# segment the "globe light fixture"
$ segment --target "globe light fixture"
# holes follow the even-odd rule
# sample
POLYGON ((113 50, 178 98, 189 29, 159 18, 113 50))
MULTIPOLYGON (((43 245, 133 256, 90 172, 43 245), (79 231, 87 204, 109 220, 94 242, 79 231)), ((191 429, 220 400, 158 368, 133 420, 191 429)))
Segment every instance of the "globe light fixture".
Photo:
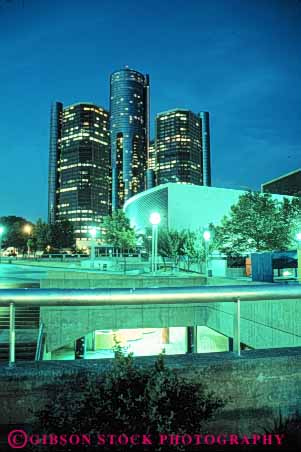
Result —
POLYGON ((151 213, 151 214, 149 218, 150 223, 153 225, 158 225, 161 221, 161 217, 159 213, 158 212, 155 212, 151 213))
POLYGON ((159 213, 158 212, 154 212, 150 214, 149 220, 152 226, 152 244, 151 265, 151 270, 154 275, 156 274, 157 268, 157 264, 158 244, 158 225, 159 225, 161 221, 161 217, 159 213))
POLYGON ((97 229, 94 227, 89 229, 91 230, 89 231, 92 238, 96 238, 97 233, 97 229))
POLYGON ((32 231, 32 226, 30 224, 26 224, 23 229, 26 234, 30 235, 32 231))
POLYGON ((204 240, 208 242, 211 238, 211 234, 210 231, 206 230, 203 232, 203 236, 204 240))
MULTIPOLYGON (((26 224, 23 229, 24 233, 26 233, 29 237, 31 234, 32 230, 32 226, 30 224, 26 224)), ((30 248, 29 241, 27 241, 27 254, 29 258, 30 252, 30 248)))

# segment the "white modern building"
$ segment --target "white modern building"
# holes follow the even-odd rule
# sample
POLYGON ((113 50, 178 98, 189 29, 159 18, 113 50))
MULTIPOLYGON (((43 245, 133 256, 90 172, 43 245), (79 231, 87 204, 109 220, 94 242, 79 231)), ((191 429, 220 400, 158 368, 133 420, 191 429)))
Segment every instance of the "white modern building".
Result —
POLYGON ((231 206, 237 202, 239 197, 246 192, 245 191, 229 189, 178 183, 167 183, 145 191, 129 199, 124 206, 124 211, 137 231, 142 231, 150 227, 149 217, 152 212, 157 211, 161 216, 161 220, 160 227, 164 228, 180 230, 187 229, 194 231, 202 229, 211 223, 216 224, 220 223, 223 216, 229 213, 231 206))
MULTIPOLYGON (((192 231, 202 230, 207 227, 211 223, 218 225, 224 216, 230 214, 231 206, 237 203, 240 196, 246 193, 246 191, 189 184, 177 183, 167 183, 142 192, 131 198, 124 204, 124 210, 126 215, 139 233, 150 227, 149 217, 151 213, 155 211, 161 215, 161 220, 160 227, 177 230, 188 229, 192 231)), ((284 195, 272 195, 273 198, 282 201, 284 195)))

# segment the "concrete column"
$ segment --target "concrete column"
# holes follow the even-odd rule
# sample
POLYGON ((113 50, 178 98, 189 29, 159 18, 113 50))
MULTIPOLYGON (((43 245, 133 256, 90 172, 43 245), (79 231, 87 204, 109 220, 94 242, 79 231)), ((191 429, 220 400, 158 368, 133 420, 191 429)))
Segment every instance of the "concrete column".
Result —
POLYGON ((92 333, 88 333, 85 337, 85 345, 86 351, 94 351, 95 349, 95 332, 90 332, 92 333))
POLYGON ((163 328, 162 331, 162 344, 169 344, 169 328, 163 328))
POLYGON ((85 337, 81 337, 75 341, 75 359, 85 359, 86 346, 85 345, 85 337))
POLYGON ((187 329, 187 353, 197 353, 197 326, 188 326, 187 329))

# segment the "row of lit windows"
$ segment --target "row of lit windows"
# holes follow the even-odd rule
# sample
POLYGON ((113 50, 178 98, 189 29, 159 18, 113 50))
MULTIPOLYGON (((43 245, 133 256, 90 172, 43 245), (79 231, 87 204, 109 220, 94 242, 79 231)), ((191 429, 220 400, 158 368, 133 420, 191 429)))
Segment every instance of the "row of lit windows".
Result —
POLYGON ((67 188, 63 188, 59 189, 59 192, 63 192, 74 191, 78 189, 78 187, 71 187, 67 188))
POLYGON ((84 107, 83 110, 86 111, 92 111, 101 115, 108 116, 108 113, 105 112, 100 109, 96 109, 92 107, 84 107))
MULTIPOLYGON (((96 164, 88 163, 77 163, 75 164, 68 165, 66 166, 60 166, 62 167, 58 168, 58 171, 60 171, 77 167, 82 167, 80 166, 87 167, 92 167, 97 168, 97 166, 96 164)), ((66 159, 65 160, 66 162, 66 159)))

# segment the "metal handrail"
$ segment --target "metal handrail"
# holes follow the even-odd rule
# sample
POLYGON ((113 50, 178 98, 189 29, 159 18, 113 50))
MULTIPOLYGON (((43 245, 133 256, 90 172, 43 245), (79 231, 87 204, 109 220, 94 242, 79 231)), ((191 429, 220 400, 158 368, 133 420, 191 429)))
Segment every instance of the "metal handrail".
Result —
POLYGON ((240 357, 240 302, 246 302, 255 301, 301 299, 301 285, 286 285, 264 284, 260 285, 206 286, 194 287, 131 289, 17 289, 0 289, 0 306, 10 306, 10 331, 9 338, 10 342, 9 365, 13 367, 15 360, 15 307, 24 305, 45 307, 70 306, 97 306, 120 305, 163 305, 168 304, 173 305, 187 303, 195 304, 229 302, 234 303, 233 330, 233 351, 240 357))
POLYGON ((35 361, 40 361, 42 358, 42 351, 44 336, 44 323, 42 322, 40 322, 39 330, 38 334, 36 350, 35 357, 35 361))
POLYGON ((199 303, 232 302, 238 299, 243 302, 252 301, 276 300, 293 299, 301 298, 301 285, 285 285, 263 284, 261 285, 205 286, 190 287, 158 288, 130 289, 16 289, 0 289, 0 307, 5 306, 9 306, 12 302, 16 306, 38 306, 42 307, 51 306, 90 306, 123 305, 128 304, 133 305, 140 304, 144 305, 153 304, 181 304, 183 301, 191 303, 199 303))

